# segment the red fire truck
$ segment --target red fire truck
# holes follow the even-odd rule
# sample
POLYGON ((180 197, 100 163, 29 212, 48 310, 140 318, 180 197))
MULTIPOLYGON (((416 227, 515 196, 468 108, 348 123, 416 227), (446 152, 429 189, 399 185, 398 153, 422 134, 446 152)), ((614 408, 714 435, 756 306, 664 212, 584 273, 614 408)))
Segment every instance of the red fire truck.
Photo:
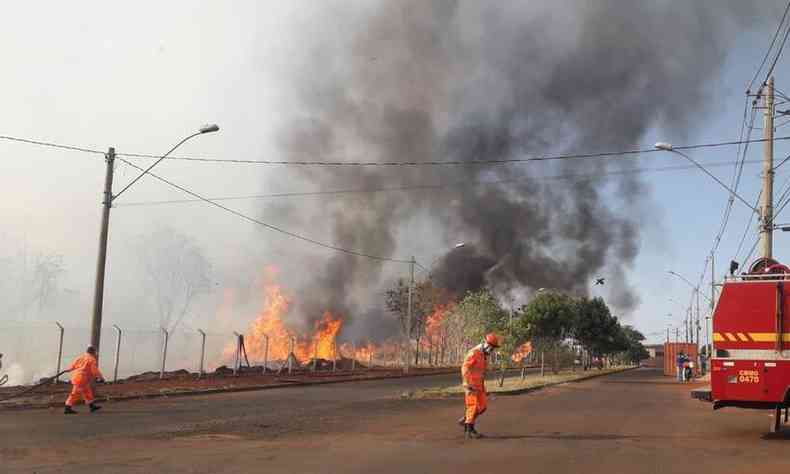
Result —
POLYGON ((714 410, 731 407, 774 410, 771 426, 772 433, 780 430, 783 422, 787 422, 790 403, 790 269, 770 258, 761 258, 752 265, 748 272, 725 280, 713 316, 713 347, 711 363, 711 386, 709 390, 697 391, 695 397, 712 401, 714 410))

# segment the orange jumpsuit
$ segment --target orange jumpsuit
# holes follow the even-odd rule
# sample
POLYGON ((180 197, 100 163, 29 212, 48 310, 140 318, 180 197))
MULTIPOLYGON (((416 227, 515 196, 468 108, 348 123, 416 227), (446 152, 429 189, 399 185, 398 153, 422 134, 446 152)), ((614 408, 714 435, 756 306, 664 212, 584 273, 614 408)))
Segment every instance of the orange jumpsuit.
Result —
POLYGON ((91 381, 97 378, 104 378, 98 368, 96 359, 92 354, 86 353, 74 360, 69 369, 72 374, 71 378, 72 390, 65 403, 66 406, 72 406, 82 398, 86 404, 92 403, 94 399, 93 391, 91 387, 91 381))
POLYGON ((476 346, 467 353, 461 370, 464 387, 471 389, 471 393, 465 394, 465 423, 470 424, 474 424, 477 417, 483 413, 487 407, 487 401, 485 387, 485 374, 487 366, 486 356, 482 350, 481 346, 476 346))

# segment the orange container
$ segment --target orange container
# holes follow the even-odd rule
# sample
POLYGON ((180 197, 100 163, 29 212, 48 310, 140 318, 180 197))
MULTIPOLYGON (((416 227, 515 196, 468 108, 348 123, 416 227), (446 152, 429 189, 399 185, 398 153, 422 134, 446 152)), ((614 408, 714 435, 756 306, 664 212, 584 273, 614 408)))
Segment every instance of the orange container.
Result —
POLYGON ((681 351, 692 361, 694 361, 694 374, 699 376, 698 352, 698 348, 696 344, 686 343, 664 343, 664 375, 671 376, 676 376, 677 356, 681 351))

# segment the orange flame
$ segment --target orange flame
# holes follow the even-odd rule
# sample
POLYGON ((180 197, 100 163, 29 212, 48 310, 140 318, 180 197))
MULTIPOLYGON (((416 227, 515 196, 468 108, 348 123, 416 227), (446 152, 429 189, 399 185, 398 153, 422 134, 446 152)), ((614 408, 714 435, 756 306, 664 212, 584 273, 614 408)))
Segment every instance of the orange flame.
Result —
MULTIPOLYGON (((334 315, 328 310, 324 312, 320 320, 316 321, 311 331, 307 334, 299 333, 287 323, 287 314, 293 302, 280 285, 268 282, 263 285, 263 307, 244 335, 244 344, 250 363, 260 363, 265 359, 269 361, 286 361, 291 351, 298 361, 304 363, 316 357, 321 359, 348 358, 354 357, 358 362, 368 365, 372 357, 376 364, 397 364, 399 349, 398 342, 388 341, 379 345, 369 342, 362 344, 341 343, 337 341, 343 327, 343 317, 334 315)), ((236 344, 229 344, 225 349, 224 354, 226 362, 233 360, 236 348, 236 344)), ((276 272, 274 268, 267 268, 267 280, 271 280, 276 272)), ((436 316, 437 328, 442 316, 436 316)))
POLYGON ((517 363, 520 362, 532 352, 531 342, 528 341, 517 348, 511 357, 512 360, 517 363))

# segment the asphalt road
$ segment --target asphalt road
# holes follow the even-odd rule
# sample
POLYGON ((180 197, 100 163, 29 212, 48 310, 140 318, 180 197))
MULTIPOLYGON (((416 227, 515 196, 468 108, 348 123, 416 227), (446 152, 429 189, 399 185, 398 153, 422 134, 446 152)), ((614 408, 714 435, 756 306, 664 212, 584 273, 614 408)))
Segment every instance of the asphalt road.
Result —
POLYGON ((501 472, 614 474, 625 473, 790 473, 790 434, 766 435, 770 419, 766 412, 735 410, 713 412, 708 405, 689 398, 690 385, 681 386, 653 371, 640 370, 568 384, 525 395, 494 398, 478 428, 489 436, 481 440, 463 440, 460 428, 453 423, 462 411, 460 400, 402 400, 400 393, 422 386, 456 383, 454 376, 378 381, 209 396, 110 404, 100 414, 66 417, 55 411, 0 412, 0 472, 146 472, 388 473, 501 472))

